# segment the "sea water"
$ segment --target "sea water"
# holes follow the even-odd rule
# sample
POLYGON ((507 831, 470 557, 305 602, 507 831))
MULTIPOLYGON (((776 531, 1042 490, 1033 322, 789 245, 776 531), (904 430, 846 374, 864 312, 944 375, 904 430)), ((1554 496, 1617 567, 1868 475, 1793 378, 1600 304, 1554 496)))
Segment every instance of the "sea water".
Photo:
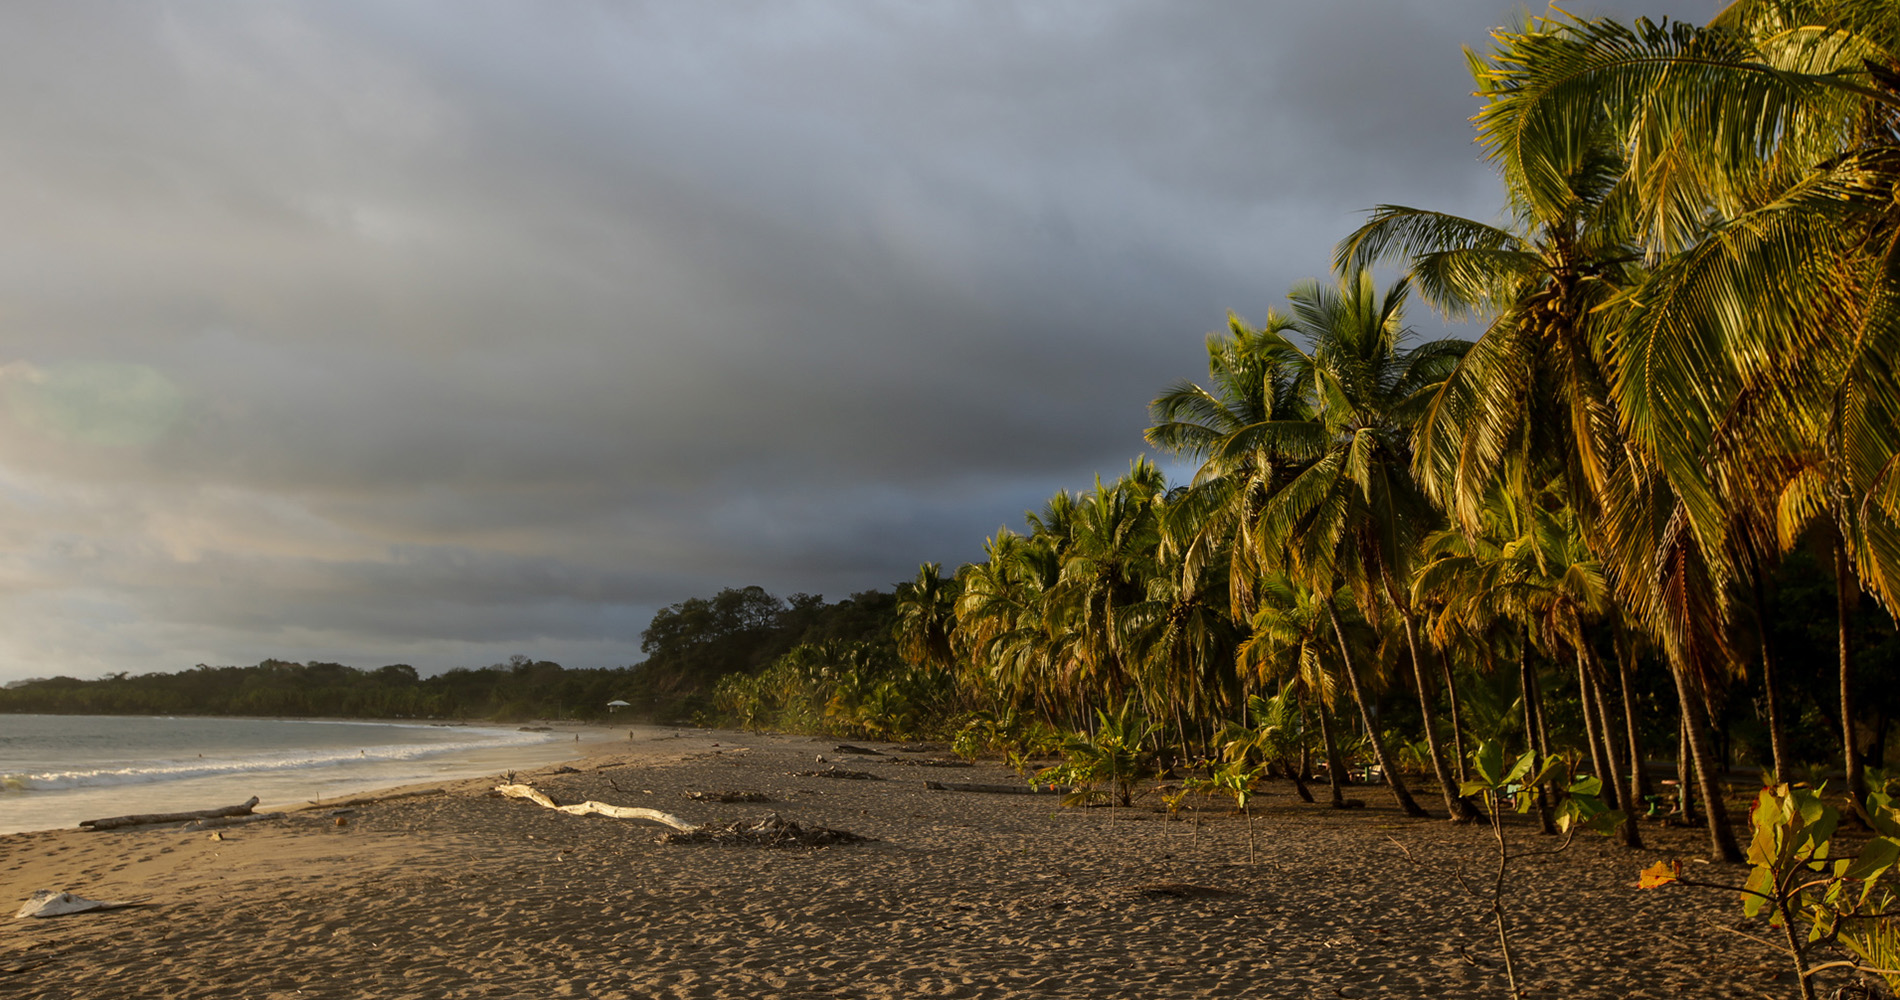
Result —
POLYGON ((255 795, 266 804, 289 804, 326 799, 394 785, 477 776, 571 758, 580 749, 572 733, 522 730, 513 727, 416 723, 184 717, 0 715, 0 834, 72 826, 83 819, 138 813, 191 810, 235 804, 255 795))

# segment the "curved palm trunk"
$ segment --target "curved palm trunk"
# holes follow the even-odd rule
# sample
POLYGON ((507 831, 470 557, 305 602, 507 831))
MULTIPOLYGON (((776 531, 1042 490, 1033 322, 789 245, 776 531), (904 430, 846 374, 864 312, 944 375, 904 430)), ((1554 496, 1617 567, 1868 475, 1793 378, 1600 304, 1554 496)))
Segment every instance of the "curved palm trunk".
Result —
POLYGON ((1633 681, 1633 669, 1627 647, 1619 635, 1615 646, 1627 739, 1630 755, 1631 787, 1639 802, 1647 803, 1654 793, 1645 764, 1643 749, 1636 722, 1637 714, 1634 700, 1633 681))
POLYGON ((1679 719, 1679 733, 1677 763, 1677 800, 1676 815, 1683 824, 1692 826, 1698 823, 1694 800, 1692 773, 1693 769, 1688 724, 1686 717, 1679 719))
POLYGON ((1778 785, 1791 781, 1791 771, 1781 717, 1775 661, 1769 632, 1760 567, 1751 567, 1752 592, 1760 649, 1762 680, 1765 696, 1771 747, 1773 780, 1778 785))
POLYGON ((1340 755, 1335 737, 1324 705, 1320 705, 1316 709, 1324 750, 1328 765, 1328 776, 1332 808, 1344 808, 1346 804, 1343 788, 1345 767, 1340 755))
MULTIPOLYGON (((1519 663, 1520 703, 1524 719, 1527 748, 1538 753, 1532 771, 1540 771, 1548 754, 1547 742, 1542 737, 1542 725, 1536 695, 1535 675, 1530 663, 1528 639, 1520 625, 1519 663)), ((1536 801, 1541 833, 1555 836, 1556 830, 1547 783, 1540 783, 1537 789, 1536 801)))
POLYGON ((1626 848, 1638 849, 1643 847, 1629 775, 1618 758, 1615 721, 1605 689, 1607 685, 1607 677, 1594 651, 1586 646, 1583 653, 1587 658, 1596 695, 1595 704, 1604 738, 1608 783, 1616 794, 1617 807, 1625 813, 1625 820, 1617 829, 1626 848))
POLYGON ((1331 600, 1325 601, 1340 646, 1344 673, 1366 732, 1386 781, 1398 805, 1409 816, 1428 817, 1429 813, 1416 803, 1391 759, 1369 713, 1338 614, 1331 600))
POLYGON ((1744 859, 1734 836, 1722 799, 1708 727, 1708 722, 1700 694, 1692 688, 1683 670, 1672 664, 1671 669, 1677 690, 1687 743, 1694 765, 1698 789, 1706 813, 1712 853, 1721 861, 1738 862, 1744 859))
POLYGON ((1852 691, 1851 602, 1850 590, 1851 574, 1848 567, 1844 541, 1836 540, 1834 556, 1837 595, 1839 696, 1844 749, 1845 783, 1853 814, 1862 825, 1871 828, 1872 824, 1865 810, 1866 784, 1854 732, 1852 691))
POLYGON ((1461 784, 1466 778, 1466 755, 1462 736, 1463 730, 1459 695, 1449 657, 1445 650, 1439 649, 1437 653, 1448 699, 1456 765, 1456 773, 1461 784))
POLYGON ((1576 645, 1576 660, 1579 685, 1579 701, 1593 773, 1604 781, 1605 787, 1611 791, 1606 797, 1611 808, 1617 808, 1610 771, 1612 766, 1606 760, 1603 752, 1601 727, 1598 720, 1594 687, 1586 665, 1581 639, 1576 645))
POLYGON ((1449 767, 1436 731, 1436 715, 1425 677, 1417 646, 1414 625, 1410 614, 1401 609, 1400 616, 1405 629, 1424 728, 1435 774, 1440 786, 1449 816, 1456 823, 1474 822, 1480 816, 1472 805, 1458 794, 1458 786, 1449 767))
POLYGON ((1308 707, 1305 700, 1305 695, 1303 691, 1299 701, 1301 717, 1301 724, 1302 738, 1300 742, 1300 750, 1298 767, 1301 778, 1310 778, 1312 766, 1310 740, 1304 737, 1306 729, 1308 707))

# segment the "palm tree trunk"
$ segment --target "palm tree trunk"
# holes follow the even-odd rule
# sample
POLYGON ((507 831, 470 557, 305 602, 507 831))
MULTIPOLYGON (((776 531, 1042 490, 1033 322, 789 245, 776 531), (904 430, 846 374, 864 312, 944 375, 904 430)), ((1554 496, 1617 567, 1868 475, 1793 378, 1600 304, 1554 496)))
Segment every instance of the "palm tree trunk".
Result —
POLYGON ((1639 802, 1647 803, 1654 794, 1645 761, 1642 744, 1638 731, 1633 686, 1634 674, 1629 650, 1619 627, 1615 645, 1619 674, 1619 678, 1631 764, 1632 789, 1639 802))
POLYGON ((1436 731, 1436 717, 1419 654, 1412 616, 1401 608, 1400 615, 1406 634, 1426 737, 1435 775, 1439 783, 1449 816, 1454 823, 1470 823, 1480 817, 1472 805, 1458 794, 1459 787, 1448 765, 1436 731))
MULTIPOLYGON (((1580 638, 1576 644, 1575 655, 1579 685, 1579 706, 1583 719, 1588 750, 1594 775, 1603 780, 1606 789, 1612 788, 1608 765, 1604 757, 1595 707, 1595 695, 1591 678, 1588 672, 1582 647, 1583 642, 1580 638)), ((1613 792, 1606 797, 1611 808, 1618 808, 1613 792)))
POLYGON ((1457 776, 1461 784, 1467 777, 1467 760, 1462 737, 1463 731, 1460 701, 1448 653, 1442 648, 1437 651, 1449 704, 1457 776))
POLYGON ((1687 716, 1679 719, 1679 734, 1677 764, 1677 817, 1684 825, 1696 825, 1697 821, 1694 804, 1693 787, 1691 777, 1692 761, 1687 716))
POLYGON ((1851 574, 1848 565, 1844 540, 1836 539, 1834 564, 1837 594, 1839 697, 1844 748, 1845 784, 1853 814, 1863 826, 1871 828, 1871 821, 1865 812, 1866 785, 1854 731, 1852 688, 1851 606, 1858 593, 1857 589, 1850 595, 1851 574))
POLYGON ((1312 766, 1310 740, 1304 736, 1307 726, 1307 707, 1304 690, 1302 691, 1299 701, 1301 717, 1301 727, 1302 737, 1300 745, 1299 768, 1301 778, 1310 777, 1312 766))
POLYGON ((1329 595, 1324 598, 1341 650, 1343 670, 1367 736, 1386 781, 1399 807, 1409 816, 1428 817, 1429 813, 1416 803, 1391 759, 1379 734, 1372 722, 1351 655, 1336 608, 1329 595))
POLYGON ((1751 568, 1752 594, 1760 648, 1762 677, 1771 747, 1773 781, 1778 785, 1790 782, 1791 769, 1781 718, 1775 660, 1773 655, 1760 568, 1757 564, 1751 568))
MULTIPOLYGON (((1519 664, 1520 702, 1525 722, 1527 748, 1537 753, 1531 772, 1540 772, 1548 755, 1547 745, 1540 738, 1542 728, 1536 704, 1534 672, 1530 664, 1528 636, 1520 625, 1519 664)), ((1550 835, 1556 835, 1552 806, 1547 781, 1537 786, 1536 802, 1541 832, 1550 835)))
POLYGON ((1328 765, 1328 775, 1332 808, 1344 808, 1346 804, 1343 788, 1345 769, 1325 706, 1322 704, 1315 707, 1324 750, 1328 765))
POLYGON ((1625 847, 1641 850, 1643 844, 1637 823, 1638 817, 1629 777, 1618 758, 1615 721, 1605 689, 1608 680, 1593 649, 1586 645, 1584 649, 1596 694, 1595 704, 1604 738, 1606 761, 1608 767, 1607 780, 1616 793, 1617 807, 1625 813, 1625 820, 1618 828, 1625 847))
POLYGON ((1691 756, 1694 763, 1697 783, 1706 814, 1712 852, 1717 859, 1726 862, 1738 862, 1744 859, 1735 839, 1724 805, 1701 695, 1692 688, 1684 669, 1671 664, 1691 756))

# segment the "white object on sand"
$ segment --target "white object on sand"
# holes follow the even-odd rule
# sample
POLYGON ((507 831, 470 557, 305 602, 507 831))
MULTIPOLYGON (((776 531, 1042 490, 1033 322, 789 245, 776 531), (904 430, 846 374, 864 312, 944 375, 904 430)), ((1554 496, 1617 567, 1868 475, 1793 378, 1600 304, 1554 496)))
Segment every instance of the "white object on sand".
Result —
POLYGON ((42 918, 76 913, 126 907, 134 904, 124 902, 88 900, 68 892, 58 892, 43 889, 35 892, 16 914, 15 919, 34 917, 42 918))
POLYGON ((648 808, 618 806, 591 800, 577 804, 565 806, 558 805, 544 793, 530 786, 521 784, 504 784, 496 786, 495 791, 503 796, 527 800, 551 809, 575 816, 600 815, 612 818, 649 822, 667 826, 684 833, 698 830, 697 826, 668 813, 648 808))

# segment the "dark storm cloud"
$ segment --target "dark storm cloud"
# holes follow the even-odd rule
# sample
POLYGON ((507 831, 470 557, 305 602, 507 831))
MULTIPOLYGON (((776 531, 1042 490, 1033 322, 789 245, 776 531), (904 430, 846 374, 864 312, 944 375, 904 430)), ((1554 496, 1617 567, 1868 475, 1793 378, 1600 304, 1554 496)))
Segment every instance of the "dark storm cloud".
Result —
MULTIPOLYGON (((526 651, 586 666, 637 660, 637 632, 655 606, 738 583, 840 595, 906 577, 921 560, 959 561, 1054 490, 1120 472, 1140 449, 1145 399, 1201 367, 1200 338, 1231 309, 1258 317, 1294 279, 1323 272, 1332 242, 1375 202, 1405 202, 1488 216, 1496 193, 1463 121, 1474 108, 1459 50, 1511 15, 1496 3, 468 4, 298 3, 32 6, 0 14, 0 211, 8 221, 0 251, 0 410, 1 676, 311 657, 443 667, 526 651)), ((1706 18, 1712 3, 1678 1, 1598 10, 1706 18)))

